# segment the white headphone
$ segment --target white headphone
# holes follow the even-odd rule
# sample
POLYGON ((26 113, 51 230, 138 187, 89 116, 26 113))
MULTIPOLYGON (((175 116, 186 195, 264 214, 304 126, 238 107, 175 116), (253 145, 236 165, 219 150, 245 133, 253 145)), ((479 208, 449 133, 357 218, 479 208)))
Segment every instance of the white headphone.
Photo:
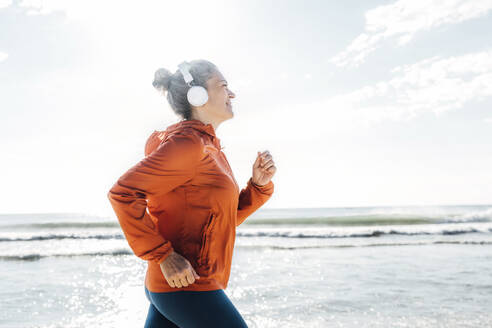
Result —
POLYGON ((178 67, 182 74, 185 81, 190 87, 187 93, 187 98, 189 103, 194 106, 198 107, 204 105, 208 100, 208 92, 204 87, 200 86, 195 86, 190 83, 193 81, 193 76, 189 73, 190 65, 185 61, 178 65, 178 67))

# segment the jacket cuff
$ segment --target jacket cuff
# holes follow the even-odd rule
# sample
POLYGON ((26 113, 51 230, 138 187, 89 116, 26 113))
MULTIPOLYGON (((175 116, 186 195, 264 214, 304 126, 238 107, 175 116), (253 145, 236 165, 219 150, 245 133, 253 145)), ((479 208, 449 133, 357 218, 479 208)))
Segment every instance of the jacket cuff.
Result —
POLYGON ((169 246, 164 248, 165 250, 165 252, 161 254, 158 255, 154 260, 156 263, 160 265, 174 250, 172 246, 169 246))
POLYGON ((262 186, 258 185, 253 182, 252 177, 248 180, 248 185, 253 188, 254 188, 260 192, 266 194, 272 194, 274 185, 272 180, 271 180, 266 184, 262 186))

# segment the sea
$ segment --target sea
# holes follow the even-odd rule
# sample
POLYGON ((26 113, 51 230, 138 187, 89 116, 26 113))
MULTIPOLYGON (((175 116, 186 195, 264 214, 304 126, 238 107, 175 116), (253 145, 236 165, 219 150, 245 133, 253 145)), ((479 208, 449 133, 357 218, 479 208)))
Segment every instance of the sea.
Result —
MULTIPOLYGON (((238 227, 230 280, 225 292, 242 315, 249 327, 492 327, 492 205, 462 206, 426 206, 260 209, 238 227)), ((0 214, 0 327, 18 328, 39 327, 143 327, 149 305, 144 289, 146 263, 131 252, 115 216, 100 216, 68 213, 0 214)))

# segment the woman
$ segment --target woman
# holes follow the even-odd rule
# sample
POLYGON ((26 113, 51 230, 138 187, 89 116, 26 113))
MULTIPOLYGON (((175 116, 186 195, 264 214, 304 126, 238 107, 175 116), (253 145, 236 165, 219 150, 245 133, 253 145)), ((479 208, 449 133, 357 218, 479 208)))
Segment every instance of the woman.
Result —
POLYGON ((121 176, 108 193, 108 197, 129 245, 135 254, 148 262, 145 283, 145 292, 150 304, 145 327, 247 327, 243 319, 224 292, 229 280, 236 228, 271 197, 274 189, 272 178, 276 170, 271 154, 267 151, 258 152, 252 168, 252 175, 245 188, 240 191, 215 131, 222 122, 233 117, 231 99, 236 95, 227 87, 227 82, 214 64, 205 60, 194 60, 189 63, 188 70, 178 70, 173 74, 164 68, 156 71, 153 86, 167 95, 167 99, 173 111, 183 119, 167 127, 165 131, 154 131, 147 140, 145 147, 145 158, 121 176), (205 104, 197 106, 191 105, 187 96, 191 83, 186 83, 187 72, 191 74, 194 86, 205 87, 205 104))

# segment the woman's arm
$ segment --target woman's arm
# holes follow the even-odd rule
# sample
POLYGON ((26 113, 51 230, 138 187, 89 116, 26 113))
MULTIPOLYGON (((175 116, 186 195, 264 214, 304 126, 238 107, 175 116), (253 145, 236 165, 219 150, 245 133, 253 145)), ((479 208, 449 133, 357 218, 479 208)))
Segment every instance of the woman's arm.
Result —
POLYGON ((263 152, 258 152, 257 157, 252 168, 252 177, 248 180, 247 187, 240 191, 237 215, 236 227, 240 225, 244 220, 261 206, 270 198, 274 190, 274 186, 271 180, 276 171, 276 167, 270 152, 267 150, 263 152))
POLYGON ((128 243, 135 255, 145 260, 154 261, 160 264, 173 250, 171 243, 159 234, 158 228, 147 211, 147 202, 148 196, 157 196, 165 194, 192 179, 196 172, 196 166, 202 152, 200 139, 191 134, 175 134, 159 145, 157 149, 131 168, 119 178, 109 191, 107 195, 117 217, 128 243))
POLYGON ((251 177, 247 183, 246 188, 242 189, 239 195, 239 201, 238 206, 236 226, 238 226, 249 216, 253 213, 260 207, 270 198, 273 193, 274 189, 274 183, 270 180, 266 185, 262 186, 256 185, 253 181, 251 177))

